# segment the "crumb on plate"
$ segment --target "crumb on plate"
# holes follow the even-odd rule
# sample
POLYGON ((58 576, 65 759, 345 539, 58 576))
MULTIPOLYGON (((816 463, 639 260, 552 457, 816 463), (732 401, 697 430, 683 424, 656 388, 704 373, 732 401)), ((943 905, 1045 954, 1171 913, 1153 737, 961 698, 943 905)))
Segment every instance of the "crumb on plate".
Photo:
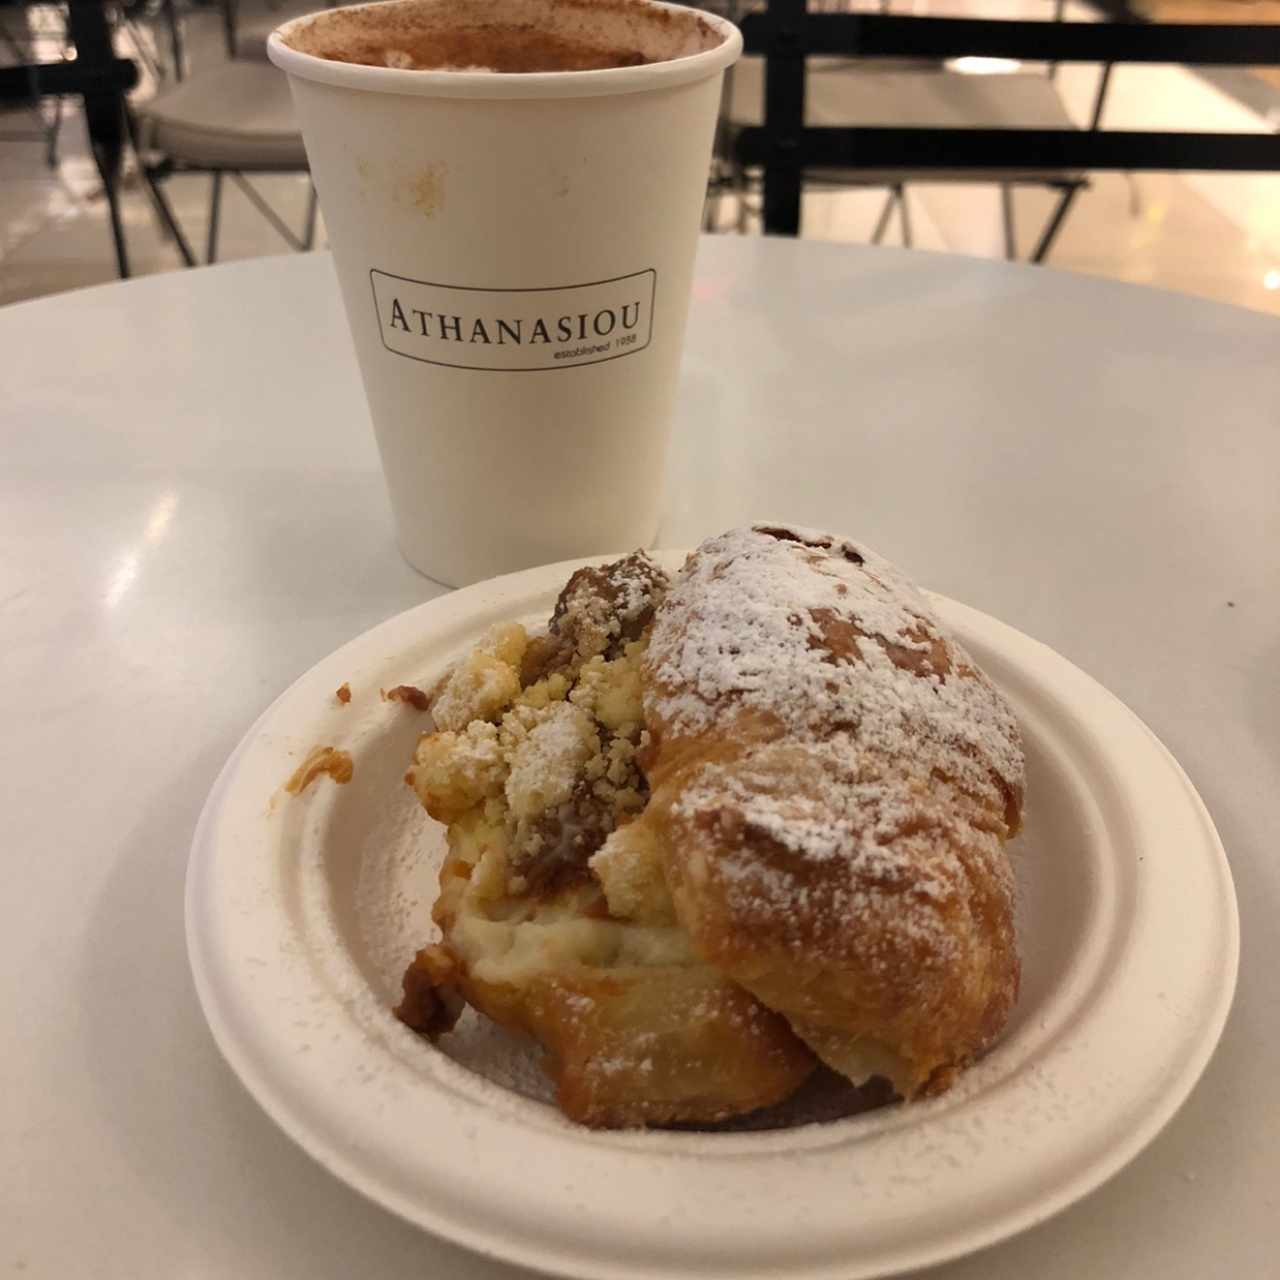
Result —
POLYGON ((421 711, 429 711, 431 704, 428 695, 421 689, 412 685, 400 685, 391 689, 381 691, 382 696, 385 701, 396 701, 406 703, 421 711))
POLYGON ((348 752, 328 746, 315 747, 285 784, 285 790, 294 795, 301 794, 319 775, 328 774, 337 784, 345 784, 352 778, 354 770, 352 758, 348 752))

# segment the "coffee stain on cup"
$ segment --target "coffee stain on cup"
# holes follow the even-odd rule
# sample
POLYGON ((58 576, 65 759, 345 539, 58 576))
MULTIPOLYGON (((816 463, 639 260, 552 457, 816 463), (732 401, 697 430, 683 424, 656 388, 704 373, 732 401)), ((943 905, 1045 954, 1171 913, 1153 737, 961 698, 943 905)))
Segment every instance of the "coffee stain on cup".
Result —
POLYGON ((443 206, 445 198, 445 183, 446 167, 442 162, 428 166, 397 184, 397 189, 394 194, 397 202, 407 202, 427 217, 433 217, 443 206))
POLYGON ((362 202, 367 202, 369 198, 372 179, 371 166, 368 159, 358 156, 355 160, 355 171, 357 176, 356 189, 362 202))
POLYGON ((408 174, 392 165, 383 166, 370 159, 357 157, 354 163, 357 189, 361 199, 376 198, 380 187, 387 192, 393 205, 412 207, 426 217, 434 217, 443 207, 445 200, 447 166, 442 162, 432 163, 408 174))

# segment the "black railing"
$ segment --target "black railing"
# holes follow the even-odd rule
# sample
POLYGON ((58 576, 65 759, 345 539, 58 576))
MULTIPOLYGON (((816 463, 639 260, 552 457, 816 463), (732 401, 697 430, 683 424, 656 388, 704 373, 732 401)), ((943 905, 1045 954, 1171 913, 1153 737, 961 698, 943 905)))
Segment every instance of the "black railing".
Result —
POLYGON ((805 170, 883 171, 974 170, 1029 173, 1049 170, 1280 171, 1280 134, 1217 133, 919 127, 805 126, 806 59, 811 55, 933 60, 979 55, 1049 63, 1167 63, 1202 66, 1219 65, 1280 65, 1280 26, 1118 23, 1088 24, 806 12, 805 0, 769 0, 768 9, 750 14, 741 22, 747 51, 765 58, 764 125, 739 129, 733 146, 739 165, 763 168, 765 231, 795 235, 799 228, 801 187, 805 170))

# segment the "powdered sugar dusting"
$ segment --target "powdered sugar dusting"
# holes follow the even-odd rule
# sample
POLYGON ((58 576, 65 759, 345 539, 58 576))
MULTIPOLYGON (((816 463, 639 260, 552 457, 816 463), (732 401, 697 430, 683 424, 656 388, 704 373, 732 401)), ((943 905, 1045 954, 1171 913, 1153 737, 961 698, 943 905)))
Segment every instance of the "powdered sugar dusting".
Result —
POLYGON ((646 620, 654 605, 656 593, 666 586, 666 575, 642 549, 613 566, 611 578, 617 589, 615 611, 624 630, 646 620))
POLYGON ((529 817, 568 801, 582 768, 591 756, 599 753, 600 745, 590 717, 578 707, 566 702, 553 704, 543 712, 514 751, 506 784, 506 795, 512 811, 517 817, 529 817))
POLYGON ((815 945, 814 920, 835 949, 846 945, 849 927, 855 920, 944 950, 951 945, 942 918, 977 876, 1012 892, 1012 878, 1000 841, 1017 821, 1024 772, 1020 738, 1012 710, 959 644, 944 633, 922 594, 892 565, 868 548, 811 529, 755 525, 709 540, 689 559, 656 617, 647 662, 646 717, 659 728, 663 752, 679 757, 681 743, 708 733, 735 743, 734 721, 748 715, 750 745, 729 746, 729 760, 707 763, 683 781, 674 816, 715 826, 722 855, 712 869, 740 926, 789 935, 795 920, 794 946, 815 945), (955 855, 963 844, 969 866, 955 855))
MULTIPOLYGON (((705 543, 687 562, 656 622, 647 659, 652 685, 646 704, 673 737, 702 733, 731 705, 767 713, 783 732, 811 740, 847 739, 846 747, 896 758, 911 755, 925 773, 935 769, 978 794, 988 792, 994 774, 1012 789, 1019 787, 1024 763, 1012 710, 959 644, 945 635, 922 594, 890 563, 866 547, 803 528, 757 526, 735 530, 705 543)), ((814 832, 806 851, 818 855, 830 844, 814 832)))

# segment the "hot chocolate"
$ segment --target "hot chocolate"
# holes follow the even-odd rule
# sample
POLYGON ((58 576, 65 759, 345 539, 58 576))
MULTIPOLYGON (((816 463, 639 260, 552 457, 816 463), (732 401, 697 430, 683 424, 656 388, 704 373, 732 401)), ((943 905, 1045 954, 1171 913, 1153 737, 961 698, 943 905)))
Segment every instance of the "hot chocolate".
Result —
POLYGON ((467 0, 463 3, 423 0, 419 3, 367 6, 331 11, 299 26, 287 39, 294 49, 333 61, 403 70, 442 71, 485 71, 514 74, 590 71, 636 66, 687 56, 717 45, 721 39, 696 12, 663 9, 626 0, 467 0))
POLYGON ((465 70, 480 69, 503 73, 584 71, 645 64, 648 60, 638 49, 602 47, 523 25, 496 24, 473 29, 408 32, 401 34, 370 32, 365 37, 354 37, 325 55, 333 59, 358 64, 416 70, 465 70))

